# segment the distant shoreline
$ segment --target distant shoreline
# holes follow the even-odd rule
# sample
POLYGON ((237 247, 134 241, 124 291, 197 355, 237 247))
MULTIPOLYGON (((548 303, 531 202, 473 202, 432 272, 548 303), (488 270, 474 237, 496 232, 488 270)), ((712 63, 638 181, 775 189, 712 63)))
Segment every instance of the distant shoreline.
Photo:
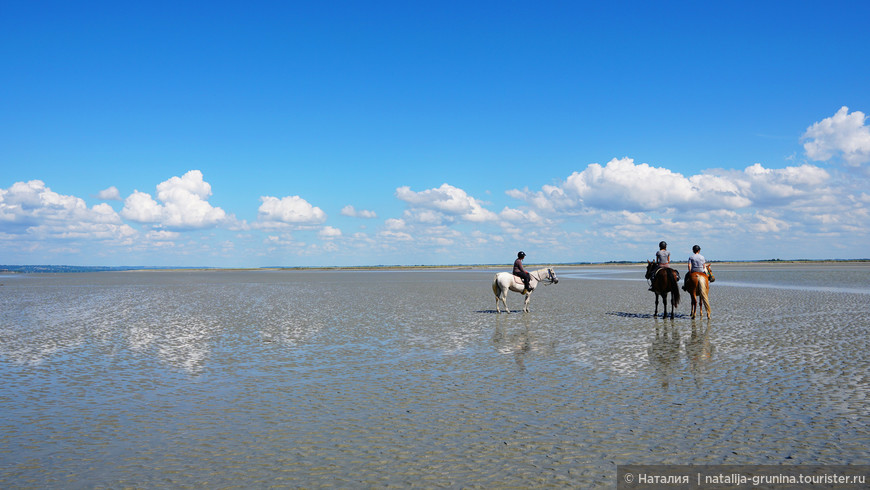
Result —
MULTIPOLYGON (((58 265, 0 265, 0 274, 41 273, 78 273, 101 272, 137 272, 186 271, 355 271, 438 270, 462 270, 499 269, 510 268, 512 264, 464 264, 442 265, 382 265, 360 266, 278 266, 256 267, 186 267, 128 266, 80 266, 58 265)), ((732 260, 710 261, 714 264, 818 264, 832 263, 841 264, 870 262, 870 259, 770 259, 768 260, 756 260, 736 261, 732 260)), ((645 261, 610 261, 593 263, 589 262, 526 264, 527 269, 545 266, 558 267, 612 267, 645 265, 645 261)))

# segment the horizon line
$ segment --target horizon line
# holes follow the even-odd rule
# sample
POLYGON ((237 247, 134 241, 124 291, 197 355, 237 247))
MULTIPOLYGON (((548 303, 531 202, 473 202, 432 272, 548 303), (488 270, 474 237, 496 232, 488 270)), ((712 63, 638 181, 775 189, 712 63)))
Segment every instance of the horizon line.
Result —
MULTIPOLYGON (((260 270, 316 270, 320 269, 361 270, 389 269, 458 268, 479 268, 510 267, 510 263, 481 263, 477 264, 394 264, 360 265, 278 265, 252 267, 232 266, 157 266, 135 265, 110 266, 90 265, 50 264, 25 264, 21 265, 5 264, 0 265, 0 273, 55 272, 143 271, 148 270, 260 270)), ((855 259, 758 259, 736 260, 709 260, 710 263, 818 263, 870 262, 870 258, 859 258, 855 259)), ((598 262, 585 261, 569 262, 545 262, 528 264, 528 266, 546 265, 559 266, 620 265, 630 265, 643 264, 646 260, 641 261, 633 260, 614 260, 598 262)))

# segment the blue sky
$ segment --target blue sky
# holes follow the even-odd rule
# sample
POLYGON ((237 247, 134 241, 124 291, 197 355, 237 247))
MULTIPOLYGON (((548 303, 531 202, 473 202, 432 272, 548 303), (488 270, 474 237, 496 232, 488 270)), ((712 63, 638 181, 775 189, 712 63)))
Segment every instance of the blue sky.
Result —
POLYGON ((687 257, 696 242, 709 260, 870 258, 870 66, 864 54, 868 2, 540 2, 142 2, 4 2, 0 11, 0 264, 233 266, 509 263, 522 248, 528 264, 651 259, 660 240, 668 240, 673 258, 687 257))

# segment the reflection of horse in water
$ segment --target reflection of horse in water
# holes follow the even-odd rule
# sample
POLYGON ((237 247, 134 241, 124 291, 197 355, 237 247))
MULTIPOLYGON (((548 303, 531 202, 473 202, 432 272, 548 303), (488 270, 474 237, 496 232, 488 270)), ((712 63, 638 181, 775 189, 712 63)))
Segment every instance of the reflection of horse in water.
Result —
POLYGON ((531 354, 546 355, 552 355, 555 350, 555 342, 548 342, 546 338, 536 335, 531 328, 530 315, 522 315, 522 329, 510 328, 511 326, 515 327, 520 324, 511 321, 504 316, 500 315, 496 319, 496 327, 492 339, 496 351, 501 354, 512 356, 517 365, 521 371, 526 370, 525 361, 526 357, 531 354))
MULTIPOLYGON (((522 330, 508 335, 505 330, 504 324, 501 320, 502 317, 498 317, 496 329, 492 338, 498 352, 502 354, 512 355, 520 370, 525 370, 525 364, 524 360, 525 356, 531 349, 531 344, 529 334, 529 324, 527 320, 524 322, 524 326, 522 330)), ((525 316, 522 318, 526 319, 529 317, 525 316)))
POLYGON ((671 378, 679 364, 680 338, 679 333, 672 322, 668 322, 660 329, 656 319, 656 334, 647 350, 648 359, 654 370, 660 379, 662 388, 666 390, 668 389, 671 378))
POLYGON ((703 316, 703 310, 704 309, 706 309, 707 318, 710 319, 709 288, 710 284, 714 279, 710 264, 704 264, 708 273, 698 272, 691 272, 686 275, 684 282, 684 288, 689 294, 691 298, 691 318, 695 318, 696 312, 703 316), (701 311, 697 311, 699 301, 703 308, 701 311))
POLYGON ((493 292, 496 297, 496 305, 497 313, 500 313, 499 302, 503 303, 507 313, 511 313, 506 304, 506 298, 508 290, 524 294, 525 298, 523 312, 529 312, 528 307, 531 293, 540 282, 545 282, 545 284, 551 284, 558 283, 558 279, 551 267, 530 272, 530 291, 525 292, 524 284, 520 278, 508 272, 500 272, 495 275, 492 285, 493 292))
POLYGON ((687 358, 692 372, 697 384, 706 372, 706 367, 712 359, 715 347, 711 344, 709 336, 710 332, 710 324, 709 320, 701 329, 700 334, 694 319, 691 325, 691 333, 689 338, 685 340, 685 349, 687 358))
POLYGON ((674 310, 679 304, 680 300, 679 287, 678 283, 679 279, 677 271, 671 268, 663 267, 656 269, 658 266, 656 263, 648 261, 646 275, 646 279, 650 280, 652 289, 655 293, 655 309, 654 316, 657 315, 659 300, 661 295, 664 309, 662 319, 667 315, 667 297, 670 292, 671 295, 671 309, 670 318, 674 319, 674 310))

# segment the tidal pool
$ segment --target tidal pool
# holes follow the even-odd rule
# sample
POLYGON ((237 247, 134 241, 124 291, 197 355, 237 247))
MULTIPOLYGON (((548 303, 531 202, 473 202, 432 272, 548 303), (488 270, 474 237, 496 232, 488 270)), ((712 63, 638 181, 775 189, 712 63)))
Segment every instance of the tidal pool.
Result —
POLYGON ((617 464, 870 464, 870 263, 829 264, 714 264, 710 321, 689 319, 689 297, 684 294, 675 320, 653 319, 654 298, 639 266, 555 267, 560 282, 533 292, 530 313, 520 313, 521 295, 508 295, 511 314, 496 314, 491 282, 497 269, 105 272, 3 276, 0 288, 0 484, 3 488, 198 487, 614 487, 617 464))

